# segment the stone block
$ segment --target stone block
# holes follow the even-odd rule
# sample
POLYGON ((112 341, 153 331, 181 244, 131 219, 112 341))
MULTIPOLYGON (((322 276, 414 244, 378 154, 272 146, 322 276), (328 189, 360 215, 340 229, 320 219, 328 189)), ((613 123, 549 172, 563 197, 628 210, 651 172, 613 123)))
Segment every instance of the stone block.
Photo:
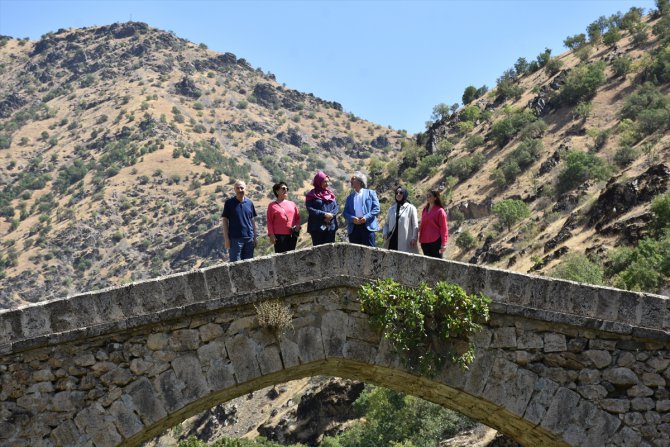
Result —
POLYGON ((277 287, 279 284, 277 278, 277 272, 273 257, 260 257, 260 258, 232 263, 228 265, 233 293, 238 294, 251 292, 255 293, 261 290, 277 287))
POLYGON ((203 342, 208 342, 217 338, 223 335, 223 328, 218 324, 210 323, 202 326, 198 328, 200 333, 200 337, 203 342))
POLYGON ((169 337, 169 345, 171 349, 177 352, 183 351, 196 350, 200 345, 199 331, 195 329, 181 329, 173 332, 169 337))
POLYGON ((627 399, 613 399, 603 399, 600 403, 601 407, 605 410, 611 413, 620 414, 624 414, 628 412, 630 408, 630 401, 627 399))
POLYGON ((574 412, 581 400, 580 396, 575 392, 561 386, 556 392, 541 422, 541 426, 552 433, 561 434, 573 424, 572 416, 574 412))
POLYGON ((261 373, 265 375, 283 370, 283 366, 280 351, 278 345, 270 345, 265 347, 258 355, 258 361, 261 373))
POLYGON ((538 379, 537 375, 529 371, 518 367, 513 363, 499 357, 495 361, 492 369, 487 381, 483 394, 490 401, 504 408, 510 412, 520 417, 525 413, 536 383, 538 379))
POLYGON ((636 384, 640 381, 633 371, 628 368, 619 367, 604 369, 603 375, 603 379, 615 385, 625 386, 629 387, 636 384))
POLYGON ((565 335, 556 333, 546 333, 544 336, 544 344, 543 348, 544 352, 562 352, 567 350, 566 340, 565 335))
POLYGON ((524 414, 524 418, 533 424, 538 425, 544 417, 545 413, 552 401, 553 395, 555 394, 559 387, 556 383, 550 380, 540 377, 535 384, 532 396, 524 414))
POLYGON ((542 349, 544 346, 544 342, 542 336, 535 332, 527 331, 522 331, 517 338, 517 348, 527 350, 542 349))
POLYGON ((284 368, 289 368, 300 365, 299 351, 297 342, 291 337, 287 333, 280 335, 280 350, 281 350, 284 368))
POLYGON ((324 313, 321 318, 321 332, 323 340, 325 353, 326 358, 342 357, 344 345, 349 334, 348 330, 349 324, 348 315, 344 312, 335 310, 324 313))
POLYGON ((233 366, 228 359, 220 358, 218 359, 213 359, 205 368, 205 374, 209 388, 214 391, 222 390, 235 385, 234 369, 233 366))
MULTIPOLYGON (((316 327, 307 326, 302 328, 297 331, 297 340, 300 357, 300 362, 303 364, 325 359, 324 346, 320 329, 316 327)), ((369 359, 370 362, 373 359, 369 359)))
POLYGON ((114 419, 114 424, 121 435, 126 439, 140 432, 144 427, 139 417, 134 411, 134 405, 130 396, 124 395, 122 398, 116 401, 110 406, 109 413, 114 419))
POLYGON ((368 363, 377 356, 377 347, 363 341, 355 339, 348 339, 344 347, 344 357, 350 360, 368 363))
POLYGON ((597 313, 597 308, 598 304, 597 300, 597 296, 599 292, 598 288, 590 285, 582 284, 569 284, 567 295, 571 297, 572 306, 566 308, 576 315, 586 317, 595 317, 602 318, 597 313))
POLYGON ((620 291, 610 291, 614 294, 618 295, 617 300, 619 305, 618 318, 620 322, 632 325, 638 325, 640 322, 641 315, 640 294, 634 292, 620 291))
POLYGON ((206 284, 208 288, 208 292, 210 299, 225 302, 233 293, 233 288, 230 276, 229 268, 229 264, 221 264, 213 267, 200 270, 204 276, 206 284))
POLYGON ((493 336, 490 348, 512 348, 517 346, 516 331, 516 327, 503 327, 497 328, 492 331, 493 336))
POLYGON ((604 350, 588 350, 584 352, 584 356, 590 360, 597 369, 602 369, 608 366, 612 363, 612 356, 608 351, 604 350))
POLYGON ((477 352, 473 363, 469 365, 464 390, 469 393, 476 396, 481 396, 494 363, 496 357, 490 351, 486 350, 485 351, 477 352))
POLYGON ((171 364, 177 379, 184 383, 184 387, 182 391, 182 395, 187 403, 194 401, 206 395, 210 391, 199 360, 195 354, 187 353, 181 355, 173 360, 171 364))
POLYGON ((651 410, 655 408, 655 403, 652 398, 644 397, 636 397, 631 400, 631 406, 632 410, 637 411, 647 411, 651 410))
POLYGON ((656 401, 656 411, 661 412, 670 412, 670 400, 666 399, 664 400, 660 400, 656 401))
POLYGON ((51 332, 51 324, 49 315, 46 308, 43 306, 37 305, 33 305, 20 309, 21 325, 21 332, 25 338, 33 338, 47 334, 51 332))
POLYGON ((604 387, 600 385, 581 385, 575 389, 582 397, 592 402, 597 402, 606 397, 608 393, 604 387))
POLYGON ((260 371, 256 356, 256 346, 244 335, 239 334, 230 339, 226 339, 226 348, 233 366, 236 378, 238 383, 242 383, 254 379, 260 375, 260 371))
POLYGON ((143 377, 138 379, 125 387, 124 390, 130 397, 142 420, 145 425, 151 425, 168 415, 163 405, 156 396, 156 391, 152 386, 148 379, 143 377))
POLYGON ((59 425, 53 430, 50 437, 54 440, 56 445, 61 446, 73 446, 79 443, 81 434, 72 420, 66 420, 59 425))
POLYGON ((645 328, 664 329, 663 324, 668 315, 668 307, 667 309, 668 298, 649 294, 641 294, 640 299, 640 321, 639 325, 645 328))
POLYGON ((662 387, 666 386, 666 381, 660 374, 654 373, 642 373, 642 382, 647 386, 655 388, 662 387))

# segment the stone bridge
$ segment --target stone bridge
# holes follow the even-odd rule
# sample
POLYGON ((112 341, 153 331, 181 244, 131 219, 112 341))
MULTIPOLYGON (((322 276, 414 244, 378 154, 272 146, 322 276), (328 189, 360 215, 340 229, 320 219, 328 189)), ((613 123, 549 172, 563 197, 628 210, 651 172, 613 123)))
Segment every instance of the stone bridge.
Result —
POLYGON ((94 446, 137 445, 202 410, 257 389, 303 377, 321 375, 357 379, 405 392, 450 408, 498 430, 527 446, 670 446, 670 368, 670 311, 667 298, 513 273, 495 269, 345 244, 334 244, 155 279, 0 313, 0 446, 94 446), (391 277, 407 285, 445 280, 459 284, 469 292, 482 292, 492 298, 490 323, 476 337, 476 359, 467 371, 451 365, 432 378, 409 373, 360 312, 356 288, 372 279, 391 277), (293 328, 279 337, 257 323, 254 304, 276 298, 291 306, 293 328))

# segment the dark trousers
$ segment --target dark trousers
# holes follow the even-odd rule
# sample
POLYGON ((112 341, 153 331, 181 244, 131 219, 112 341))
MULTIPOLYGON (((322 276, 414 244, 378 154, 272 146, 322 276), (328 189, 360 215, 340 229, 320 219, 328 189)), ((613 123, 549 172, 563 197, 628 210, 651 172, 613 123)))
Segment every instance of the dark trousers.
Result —
POLYGON ((335 230, 331 231, 319 231, 310 233, 312 240, 313 247, 314 246, 335 242, 335 237, 336 231, 335 230))
POLYGON ((424 255, 437 258, 442 258, 442 254, 439 251, 441 247, 441 238, 439 238, 435 241, 430 243, 421 243, 422 250, 424 255))
POLYGON ((276 242, 274 246, 275 253, 283 253, 289 251, 295 250, 297 242, 297 237, 293 237, 292 235, 283 235, 275 234, 276 242))
POLYGON ((352 233, 349 234, 349 241, 350 243, 368 246, 375 247, 375 232, 369 231, 364 223, 359 225, 354 225, 352 233))

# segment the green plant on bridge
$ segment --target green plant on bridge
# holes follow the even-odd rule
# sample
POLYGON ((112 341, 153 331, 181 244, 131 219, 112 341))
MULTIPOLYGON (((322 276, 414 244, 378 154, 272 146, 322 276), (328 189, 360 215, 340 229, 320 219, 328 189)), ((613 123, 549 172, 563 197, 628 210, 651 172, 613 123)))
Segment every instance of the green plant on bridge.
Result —
POLYGON ((465 367, 474 360, 474 344, 468 338, 482 328, 480 323, 488 321, 490 299, 481 293, 469 295, 458 285, 441 281, 430 287, 423 282, 416 288, 406 287, 389 278, 377 280, 360 288, 361 311, 369 315, 371 327, 383 332, 384 337, 389 340, 394 350, 402 355, 406 367, 425 375, 432 376, 443 367, 446 360, 465 367), (449 340, 466 343, 467 348, 450 349, 451 353, 438 350, 437 346, 449 340))
POLYGON ((290 328, 292 328, 292 323, 291 323, 293 316, 289 306, 283 304, 277 300, 270 300, 268 301, 264 301, 254 306, 259 325, 269 329, 278 337, 285 331, 290 328))

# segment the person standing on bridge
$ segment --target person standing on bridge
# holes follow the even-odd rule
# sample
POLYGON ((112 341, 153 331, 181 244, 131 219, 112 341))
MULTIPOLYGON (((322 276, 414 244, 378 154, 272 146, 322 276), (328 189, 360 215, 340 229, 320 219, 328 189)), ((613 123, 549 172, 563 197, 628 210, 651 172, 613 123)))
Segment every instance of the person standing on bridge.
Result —
POLYGON ((424 255, 432 257, 441 258, 446 250, 448 235, 447 216, 442 204, 438 190, 432 190, 428 192, 426 197, 427 203, 422 212, 419 234, 419 240, 424 255))
POLYGON ((330 183, 330 178, 324 172, 320 171, 314 176, 313 183, 314 188, 306 195, 306 206, 308 213, 308 222, 307 231, 311 235, 313 246, 334 242, 337 229, 337 221, 336 217, 339 211, 339 206, 336 200, 336 196, 329 187, 330 183))
POLYGON ((222 223, 225 248, 229 250, 230 262, 254 258, 253 257, 257 239, 257 231, 254 219, 257 216, 253 202, 245 196, 246 184, 241 180, 237 180, 234 185, 235 196, 225 201, 222 216, 222 223))
POLYGON ((375 247, 375 233, 380 229, 377 221, 377 217, 380 212, 380 204, 375 191, 371 189, 366 188, 367 180, 366 176, 360 172, 355 172, 350 181, 353 190, 347 198, 345 204, 343 215, 347 221, 349 240, 351 243, 375 247))
POLYGON ((408 202, 408 192, 405 188, 398 186, 395 190, 395 205, 389 208, 386 220, 383 226, 382 234, 384 239, 384 248, 411 253, 418 253, 418 246, 417 246, 419 227, 416 207, 408 202))
POLYGON ((275 253, 281 253, 294 250, 296 246, 301 227, 299 209, 295 203, 287 199, 288 195, 288 185, 282 181, 273 186, 273 190, 276 200, 271 202, 268 206, 267 213, 267 224, 268 236, 274 247, 275 253))

